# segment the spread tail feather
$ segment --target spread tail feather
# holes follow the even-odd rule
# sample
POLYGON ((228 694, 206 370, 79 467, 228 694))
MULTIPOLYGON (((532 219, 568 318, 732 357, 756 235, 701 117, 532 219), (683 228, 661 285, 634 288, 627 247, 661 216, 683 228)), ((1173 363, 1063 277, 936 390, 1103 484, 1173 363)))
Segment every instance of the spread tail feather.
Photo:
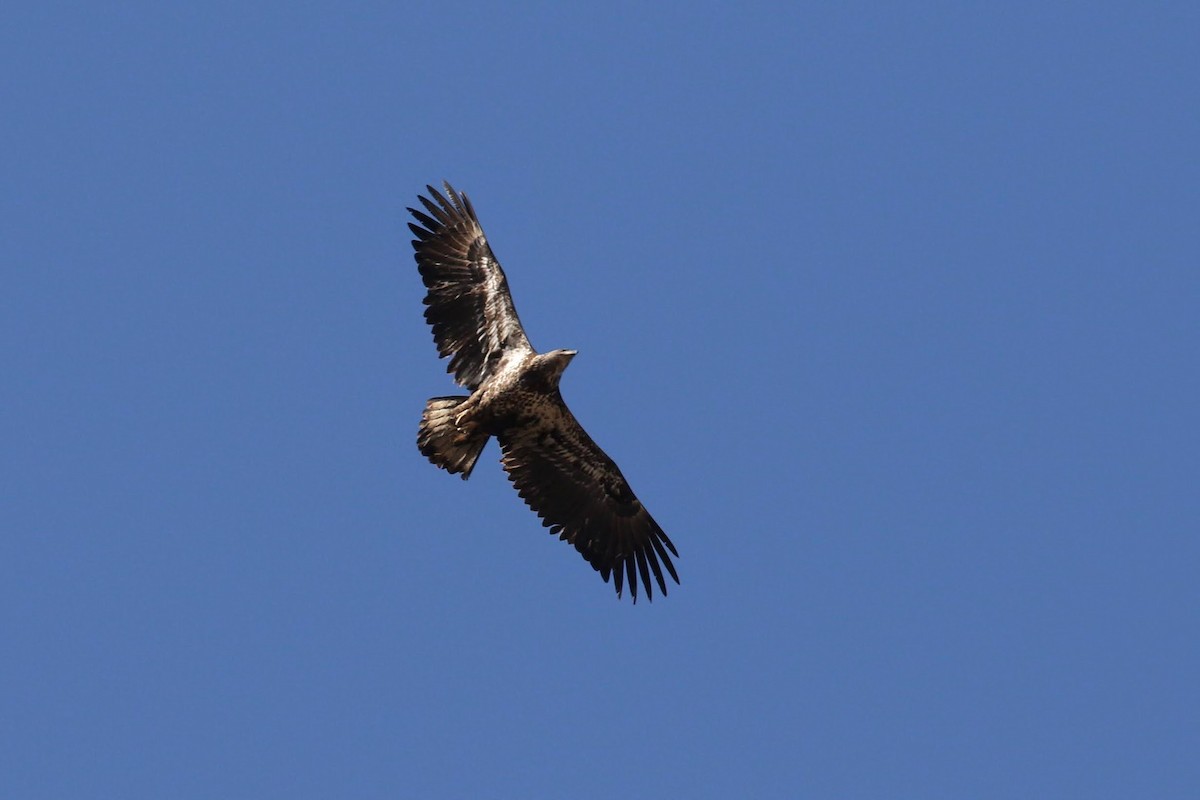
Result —
POLYGON ((432 398, 428 401, 422 416, 418 434, 418 448, 432 463, 454 474, 460 474, 464 480, 468 478, 489 437, 487 433, 458 427, 455 420, 458 413, 458 407, 470 398, 462 396, 432 398))

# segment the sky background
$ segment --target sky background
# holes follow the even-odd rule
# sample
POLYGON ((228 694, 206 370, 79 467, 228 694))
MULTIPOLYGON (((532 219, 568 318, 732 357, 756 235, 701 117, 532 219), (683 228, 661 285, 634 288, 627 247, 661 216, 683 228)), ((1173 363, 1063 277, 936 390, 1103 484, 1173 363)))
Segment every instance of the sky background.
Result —
POLYGON ((0 26, 0 795, 12 798, 652 798, 1195 798, 1200 790, 1200 376, 1200 8, 1194 3, 545 3, 9 4, 0 26), (416 425, 426 397, 455 393, 426 328, 405 210, 426 184, 448 179, 472 196, 535 347, 579 349, 562 385, 565 398, 678 546, 681 585, 652 603, 619 601, 573 550, 545 533, 505 480, 492 443, 468 483, 433 468, 415 450, 416 425))

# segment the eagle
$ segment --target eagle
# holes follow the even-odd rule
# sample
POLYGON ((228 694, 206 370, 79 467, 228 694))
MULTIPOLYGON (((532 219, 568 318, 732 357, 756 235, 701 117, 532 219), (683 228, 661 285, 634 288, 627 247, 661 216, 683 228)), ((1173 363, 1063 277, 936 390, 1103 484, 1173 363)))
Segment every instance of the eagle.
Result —
POLYGON ((668 594, 663 570, 680 583, 670 555, 679 556, 675 546, 636 496, 614 461, 594 442, 566 406, 559 389, 560 378, 577 351, 562 348, 539 354, 531 345, 516 312, 504 271, 492 250, 468 196, 444 182, 445 194, 427 185, 429 197, 417 196, 425 211, 407 208, 417 221, 409 224, 417 266, 427 292, 425 313, 440 357, 449 358, 447 370, 470 395, 429 398, 418 429, 417 449, 435 465, 467 480, 489 438, 496 437, 502 452, 501 464, 519 495, 552 533, 572 545, 607 583, 611 576, 619 599, 627 582, 633 603, 638 602, 639 578, 647 600, 653 600, 651 573, 662 595, 668 594))

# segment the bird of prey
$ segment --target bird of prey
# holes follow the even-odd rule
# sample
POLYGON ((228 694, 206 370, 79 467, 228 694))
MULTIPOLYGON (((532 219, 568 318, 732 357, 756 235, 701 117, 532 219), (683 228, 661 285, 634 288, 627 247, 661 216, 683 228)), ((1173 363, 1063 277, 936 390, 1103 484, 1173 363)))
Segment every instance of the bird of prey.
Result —
POLYGON ((573 546, 607 583, 611 575, 619 599, 627 581, 634 604, 638 598, 639 576, 647 598, 652 600, 651 572, 662 594, 668 593, 663 568, 677 584, 679 580, 669 553, 679 557, 675 546, 637 498, 614 461, 591 439, 565 404, 558 388, 561 375, 577 352, 562 348, 539 354, 529 342, 513 304, 505 275, 488 242, 469 198, 445 183, 445 195, 427 185, 429 197, 417 197, 425 210, 408 209, 418 222, 410 223, 417 266, 427 292, 425 314, 440 356, 450 358, 447 370, 471 395, 435 397, 427 402, 418 431, 418 450, 437 466, 468 479, 489 437, 496 437, 502 452, 501 463, 518 493, 552 533, 573 546))

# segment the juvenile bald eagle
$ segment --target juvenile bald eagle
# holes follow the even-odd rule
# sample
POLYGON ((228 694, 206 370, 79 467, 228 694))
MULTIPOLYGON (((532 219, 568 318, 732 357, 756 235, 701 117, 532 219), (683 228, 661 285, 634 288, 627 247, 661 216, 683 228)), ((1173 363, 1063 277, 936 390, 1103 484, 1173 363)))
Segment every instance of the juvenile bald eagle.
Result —
POLYGON ((409 223, 417 265, 427 291, 425 314, 441 357, 450 357, 448 369, 458 384, 472 391, 469 396, 437 397, 428 400, 418 432, 418 449, 435 465, 468 479, 488 438, 496 436, 502 451, 502 464, 517 491, 550 531, 573 545, 607 583, 611 575, 619 598, 627 579, 633 601, 637 603, 639 574, 647 599, 652 599, 651 572, 664 596, 667 592, 662 567, 679 583, 669 553, 679 556, 673 544, 640 502, 614 462, 591 439, 566 406, 559 390, 560 378, 576 351, 559 349, 539 354, 528 341, 511 299, 506 277, 489 245, 468 197, 445 183, 446 197, 428 185, 429 197, 417 198, 428 213, 408 208, 419 224, 409 223))

